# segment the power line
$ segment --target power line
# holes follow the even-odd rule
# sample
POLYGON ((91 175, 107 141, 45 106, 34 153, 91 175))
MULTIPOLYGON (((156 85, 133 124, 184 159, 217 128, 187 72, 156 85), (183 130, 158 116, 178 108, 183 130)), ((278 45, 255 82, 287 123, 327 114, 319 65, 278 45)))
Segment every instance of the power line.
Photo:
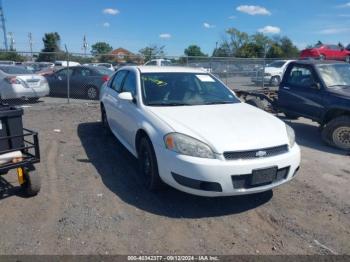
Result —
POLYGON ((3 9, 2 0, 0 0, 0 17, 1 27, 3 32, 4 40, 5 50, 8 51, 7 33, 6 29, 5 18, 3 9))

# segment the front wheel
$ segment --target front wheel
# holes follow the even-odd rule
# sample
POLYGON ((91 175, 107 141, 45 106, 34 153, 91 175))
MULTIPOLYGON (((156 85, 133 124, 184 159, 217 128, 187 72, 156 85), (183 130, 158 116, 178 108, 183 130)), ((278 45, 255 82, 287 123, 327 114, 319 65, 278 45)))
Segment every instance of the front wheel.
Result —
POLYGON ((326 56, 322 54, 321 54, 319 58, 321 60, 326 60, 326 56))
POLYGON ((328 144, 344 150, 349 150, 350 152, 350 116, 342 116, 335 118, 325 125, 325 126, 322 131, 322 137, 324 141, 328 144))
POLYGON ((37 195, 39 192, 41 187, 41 183, 39 175, 35 172, 31 172, 31 174, 27 169, 23 169, 23 176, 24 180, 22 185, 21 183, 21 187, 25 194, 25 195, 29 197, 37 195))
POLYGON ((147 137, 143 137, 140 141, 139 146, 138 155, 140 171, 143 175, 143 179, 147 188, 148 189, 152 191, 156 191, 162 188, 162 181, 159 175, 158 170, 158 166, 156 156, 151 142, 147 137))

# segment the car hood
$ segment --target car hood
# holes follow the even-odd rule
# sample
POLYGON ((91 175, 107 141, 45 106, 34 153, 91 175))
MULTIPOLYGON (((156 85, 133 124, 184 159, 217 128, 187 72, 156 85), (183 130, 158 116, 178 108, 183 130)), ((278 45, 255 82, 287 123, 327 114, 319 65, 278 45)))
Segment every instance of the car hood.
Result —
POLYGON ((346 87, 342 87, 329 89, 329 92, 337 95, 342 97, 346 97, 346 98, 350 99, 350 86, 346 87))
POLYGON ((225 151, 239 151, 259 149, 283 145, 288 144, 288 138, 284 122, 274 116, 254 107, 244 103, 237 103, 235 104, 195 106, 163 107, 149 107, 149 110, 173 129, 174 132, 182 133, 198 139, 210 145, 216 153, 222 153, 225 151))

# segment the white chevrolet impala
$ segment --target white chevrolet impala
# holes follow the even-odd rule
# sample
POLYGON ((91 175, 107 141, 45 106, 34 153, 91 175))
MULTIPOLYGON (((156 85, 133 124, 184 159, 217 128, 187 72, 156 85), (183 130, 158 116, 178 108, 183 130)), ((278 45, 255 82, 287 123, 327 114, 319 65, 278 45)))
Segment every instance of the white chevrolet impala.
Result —
POLYGON ((178 67, 161 67, 142 66, 138 67, 125 67, 119 70, 103 87, 100 95, 102 122, 134 156, 138 158, 140 165, 140 178, 150 190, 158 190, 164 183, 184 192, 204 196, 224 196, 250 194, 266 191, 289 181, 297 174, 300 162, 300 149, 296 143, 293 129, 274 116, 261 110, 239 101, 235 94, 218 79, 202 70, 178 67))

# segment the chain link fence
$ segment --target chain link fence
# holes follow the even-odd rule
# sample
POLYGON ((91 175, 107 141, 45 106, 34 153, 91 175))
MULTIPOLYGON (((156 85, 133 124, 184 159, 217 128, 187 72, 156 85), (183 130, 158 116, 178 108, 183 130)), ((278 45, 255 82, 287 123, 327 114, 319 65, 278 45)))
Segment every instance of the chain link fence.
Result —
POLYGON ((39 102, 52 103, 66 103, 86 101, 98 101, 100 88, 113 74, 117 70, 124 66, 131 65, 165 65, 191 67, 199 68, 220 78, 226 85, 235 90, 252 90, 264 88, 275 88, 279 83, 283 72, 276 67, 276 73, 272 73, 270 65, 283 64, 279 59, 251 59, 239 58, 171 56, 161 57, 155 57, 148 61, 140 55, 133 55, 109 54, 92 56, 87 54, 63 52, 51 53, 17 52, 0 52, 0 98, 10 104, 35 103, 39 102))

